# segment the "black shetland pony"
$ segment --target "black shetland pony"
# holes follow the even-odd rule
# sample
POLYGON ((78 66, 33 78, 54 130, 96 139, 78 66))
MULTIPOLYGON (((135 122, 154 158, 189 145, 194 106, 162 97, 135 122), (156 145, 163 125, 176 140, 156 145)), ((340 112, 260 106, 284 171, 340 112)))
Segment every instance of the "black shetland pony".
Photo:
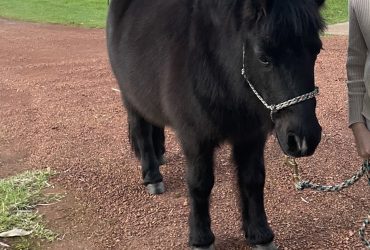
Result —
POLYGON ((187 178, 191 209, 189 221, 190 227, 190 246, 195 249, 213 249, 215 237, 211 230, 211 221, 209 213, 209 198, 214 183, 213 162, 215 148, 224 141, 231 143, 238 176, 241 200, 243 227, 248 242, 256 249, 277 249, 273 243, 274 234, 268 224, 265 212, 263 191, 265 179, 264 150, 267 137, 274 130, 282 149, 286 154, 297 157, 312 155, 321 139, 321 129, 315 113, 317 90, 314 83, 314 64, 322 46, 319 35, 324 26, 319 10, 325 0, 111 0, 107 28, 107 37, 110 62, 121 89, 123 101, 127 109, 130 138, 137 157, 141 160, 143 181, 151 195, 164 192, 163 179, 158 167, 163 162, 164 146, 164 126, 171 126, 176 132, 187 160, 188 167, 187 178))

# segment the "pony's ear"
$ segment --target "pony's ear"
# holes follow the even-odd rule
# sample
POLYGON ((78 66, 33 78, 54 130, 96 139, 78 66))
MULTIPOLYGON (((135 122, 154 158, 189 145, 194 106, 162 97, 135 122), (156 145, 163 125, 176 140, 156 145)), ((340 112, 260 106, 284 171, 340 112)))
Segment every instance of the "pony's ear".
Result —
POLYGON ((245 18, 249 20, 252 20, 257 21, 262 18, 262 17, 267 15, 268 1, 270 0, 247 0, 245 1, 244 2, 244 8, 243 13, 245 18))
POLYGON ((326 0, 315 0, 318 6, 321 7, 322 7, 325 1, 326 0))

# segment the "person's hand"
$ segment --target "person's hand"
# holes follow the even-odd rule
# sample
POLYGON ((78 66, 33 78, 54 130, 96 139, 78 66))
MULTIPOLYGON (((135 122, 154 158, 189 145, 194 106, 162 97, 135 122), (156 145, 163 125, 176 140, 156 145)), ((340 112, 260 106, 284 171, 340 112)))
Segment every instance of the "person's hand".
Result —
POLYGON ((364 123, 360 122, 352 125, 351 128, 353 132, 356 144, 357 149, 359 156, 366 160, 366 159, 370 159, 370 132, 366 127, 364 123))

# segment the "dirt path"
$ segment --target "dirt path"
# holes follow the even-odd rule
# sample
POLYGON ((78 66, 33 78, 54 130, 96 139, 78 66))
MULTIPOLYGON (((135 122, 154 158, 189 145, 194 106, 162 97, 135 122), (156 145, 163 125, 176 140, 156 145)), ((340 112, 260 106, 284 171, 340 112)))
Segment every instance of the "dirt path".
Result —
MULTIPOLYGON (((116 86, 108 65, 103 30, 82 29, 51 25, 40 25, 0 20, 0 178, 27 169, 50 167, 60 173, 55 180, 57 186, 68 192, 66 200, 45 212, 51 226, 64 235, 64 239, 51 245, 50 249, 187 249, 187 220, 188 208, 183 157, 172 131, 167 131, 168 164, 162 167, 168 191, 163 196, 148 196, 142 185, 138 163, 131 152, 127 138, 125 111, 121 108, 120 97, 112 88, 116 86)), ((354 187, 339 194, 324 194, 307 191, 296 192, 291 183, 289 169, 282 165, 283 156, 275 141, 271 139, 266 150, 267 175, 266 192, 266 203, 269 220, 276 233, 276 242, 283 249, 362 249, 356 233, 370 206, 369 189, 364 178, 354 187)), ((320 56, 317 66, 317 81, 321 94, 318 98, 318 115, 324 130, 324 137, 316 155, 299 161, 305 178, 324 183, 338 182, 350 176, 359 168, 361 161, 357 158, 351 134, 347 127, 346 116, 345 69, 346 37, 324 37, 325 50, 320 56)), ((229 160, 229 149, 225 146, 218 151, 216 172, 217 179, 213 194, 212 210, 213 228, 217 238, 217 249, 249 249, 245 245, 241 232, 233 167, 229 160)))

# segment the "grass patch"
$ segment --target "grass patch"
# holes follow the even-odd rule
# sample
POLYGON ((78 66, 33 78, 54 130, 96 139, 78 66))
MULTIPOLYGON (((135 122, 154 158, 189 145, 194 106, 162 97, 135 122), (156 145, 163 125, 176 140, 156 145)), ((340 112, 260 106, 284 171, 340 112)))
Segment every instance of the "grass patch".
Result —
MULTIPOLYGON (((105 27, 108 6, 107 4, 107 0, 0 0, 0 16, 12 19, 35 22, 61 24, 86 27, 103 28, 105 27)), ((348 19, 348 0, 326 0, 326 3, 322 13, 329 25, 330 24, 347 21, 348 19)))
POLYGON ((348 0, 325 0, 325 5, 322 11, 322 13, 327 23, 330 24, 340 23, 348 21, 348 0))
POLYGON ((32 231, 31 235, 27 237, 22 237, 18 240, 16 242, 12 241, 14 249, 29 249, 28 245, 32 244, 32 242, 38 239, 52 241, 58 236, 50 230, 44 227, 42 223, 42 216, 35 211, 35 207, 39 204, 54 202, 61 199, 61 195, 47 195, 43 194, 43 190, 48 187, 49 187, 48 180, 52 173, 49 169, 43 171, 31 171, 12 177, 5 179, 0 179, 0 233, 8 231, 16 228, 28 231, 32 231))
POLYGON ((107 4, 107 0, 0 0, 0 16, 12 19, 35 22, 59 24, 88 27, 101 28, 105 27, 106 18, 108 6, 107 4))

